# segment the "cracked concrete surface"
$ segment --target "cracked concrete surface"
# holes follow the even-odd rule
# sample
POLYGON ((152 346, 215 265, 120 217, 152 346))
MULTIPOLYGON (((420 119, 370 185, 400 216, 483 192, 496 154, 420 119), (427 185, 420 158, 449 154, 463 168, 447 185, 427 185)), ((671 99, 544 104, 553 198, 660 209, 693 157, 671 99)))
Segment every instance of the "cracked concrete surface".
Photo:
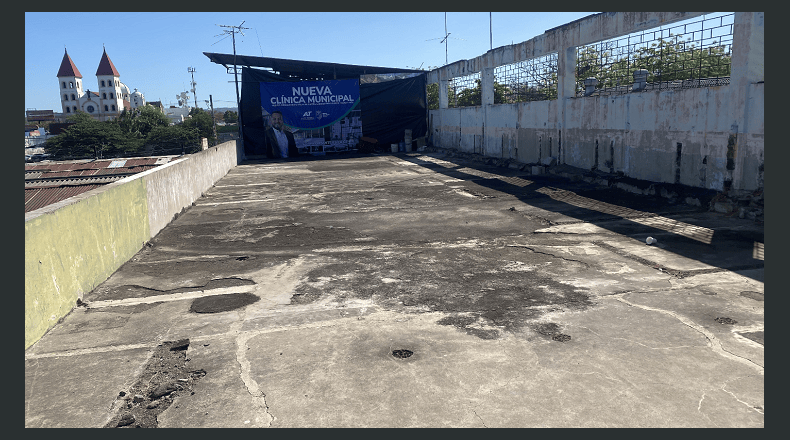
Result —
POLYGON ((87 306, 77 308, 25 353, 25 427, 99 427, 114 415, 112 404, 122 387, 134 382, 155 346, 162 341, 189 338, 188 367, 207 371, 189 395, 182 395, 158 417, 159 427, 764 427, 764 253, 755 258, 754 249, 765 245, 761 227, 746 221, 639 196, 615 196, 589 185, 417 153, 405 155, 244 164, 235 168, 103 284, 83 296, 87 306), (252 293, 261 299, 244 307, 219 313, 190 313, 191 301, 240 292, 252 293), (392 350, 411 350, 414 355, 402 359, 392 356, 392 350), (646 246, 646 236, 659 237, 658 245, 646 246), (551 338, 560 333, 571 337, 562 342, 551 338), (728 317, 736 324, 721 324, 720 317, 728 317))

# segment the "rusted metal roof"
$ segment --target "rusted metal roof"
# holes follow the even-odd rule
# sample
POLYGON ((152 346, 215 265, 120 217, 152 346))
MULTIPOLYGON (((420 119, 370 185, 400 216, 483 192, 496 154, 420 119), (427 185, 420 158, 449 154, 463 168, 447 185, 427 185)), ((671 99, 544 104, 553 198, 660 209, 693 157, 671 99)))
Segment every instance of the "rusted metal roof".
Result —
POLYGON ((86 177, 76 178, 72 177, 66 178, 42 179, 38 180, 30 180, 25 182, 25 188, 34 188, 57 187, 69 185, 70 186, 100 184, 107 184, 121 179, 127 176, 124 175, 117 175, 113 176, 108 176, 86 177))
POLYGON ((177 156, 159 156, 157 157, 107 159, 97 160, 81 160, 62 162, 50 162, 25 165, 25 213, 68 198, 73 196, 138 173, 151 169, 168 162, 177 156))
POLYGON ((25 212, 29 212, 49 205, 83 193, 102 186, 104 184, 92 184, 88 185, 66 186, 37 188, 25 188, 25 212))

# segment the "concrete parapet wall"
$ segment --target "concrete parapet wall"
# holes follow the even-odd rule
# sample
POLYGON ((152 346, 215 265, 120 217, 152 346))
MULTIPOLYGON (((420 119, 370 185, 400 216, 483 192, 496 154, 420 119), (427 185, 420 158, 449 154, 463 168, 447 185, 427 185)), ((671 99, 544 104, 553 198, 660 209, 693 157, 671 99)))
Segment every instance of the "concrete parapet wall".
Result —
POLYGON ((550 30, 528 41, 493 49, 475 59, 459 61, 429 72, 428 83, 439 83, 440 108, 429 112, 431 142, 433 146, 538 165, 544 158, 555 157, 558 163, 585 169, 617 173, 636 179, 689 186, 719 191, 753 191, 763 187, 764 159, 764 12, 736 12, 734 17, 730 84, 713 87, 640 91, 608 96, 575 96, 575 56, 580 46, 701 16, 702 12, 611 12, 592 15, 550 30), (493 105, 493 68, 545 55, 558 52, 558 98, 554 100, 493 105), (452 79, 481 71, 484 105, 449 109, 445 89, 452 79))
POLYGON ((183 209, 189 206, 242 159, 236 141, 230 141, 164 165, 25 214, 25 349, 33 344, 73 308, 79 298, 105 280, 136 253, 183 209))

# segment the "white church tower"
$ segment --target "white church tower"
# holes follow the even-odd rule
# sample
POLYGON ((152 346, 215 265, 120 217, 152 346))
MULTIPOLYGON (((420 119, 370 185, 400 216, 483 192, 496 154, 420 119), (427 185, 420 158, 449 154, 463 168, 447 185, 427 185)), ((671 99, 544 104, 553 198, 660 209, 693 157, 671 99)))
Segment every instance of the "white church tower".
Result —
POLYGON ((59 84, 61 104, 63 113, 69 115, 74 113, 81 108, 80 101, 85 93, 82 84, 82 76, 81 74, 66 51, 65 52, 60 68, 57 75, 59 84))
MULTIPOLYGON (((118 116, 124 108, 124 87, 119 79, 120 75, 112 62, 108 56, 105 48, 96 73, 99 89, 99 107, 100 120, 112 119, 118 116)), ((128 88, 125 93, 128 95, 128 88)))

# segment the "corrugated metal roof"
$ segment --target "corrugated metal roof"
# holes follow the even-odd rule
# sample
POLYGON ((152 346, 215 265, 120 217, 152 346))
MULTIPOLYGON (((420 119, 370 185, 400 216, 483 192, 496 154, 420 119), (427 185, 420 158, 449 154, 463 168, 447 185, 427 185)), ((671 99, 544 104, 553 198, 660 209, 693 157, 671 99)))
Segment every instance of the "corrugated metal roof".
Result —
POLYGON ((79 160, 60 162, 50 162, 25 165, 25 213, 82 193, 98 187, 153 168, 170 161, 176 156, 158 156, 152 157, 121 159, 79 160), (117 167, 109 168, 114 163, 117 167))
POLYGON ((25 182, 25 188, 44 187, 74 186, 94 184, 107 184, 121 179, 126 176, 119 175, 121 176, 106 176, 75 178, 45 179, 25 182))
POLYGON ((25 212, 29 212, 83 193, 102 186, 102 184, 94 184, 90 185, 66 186, 43 188, 25 188, 25 212))

